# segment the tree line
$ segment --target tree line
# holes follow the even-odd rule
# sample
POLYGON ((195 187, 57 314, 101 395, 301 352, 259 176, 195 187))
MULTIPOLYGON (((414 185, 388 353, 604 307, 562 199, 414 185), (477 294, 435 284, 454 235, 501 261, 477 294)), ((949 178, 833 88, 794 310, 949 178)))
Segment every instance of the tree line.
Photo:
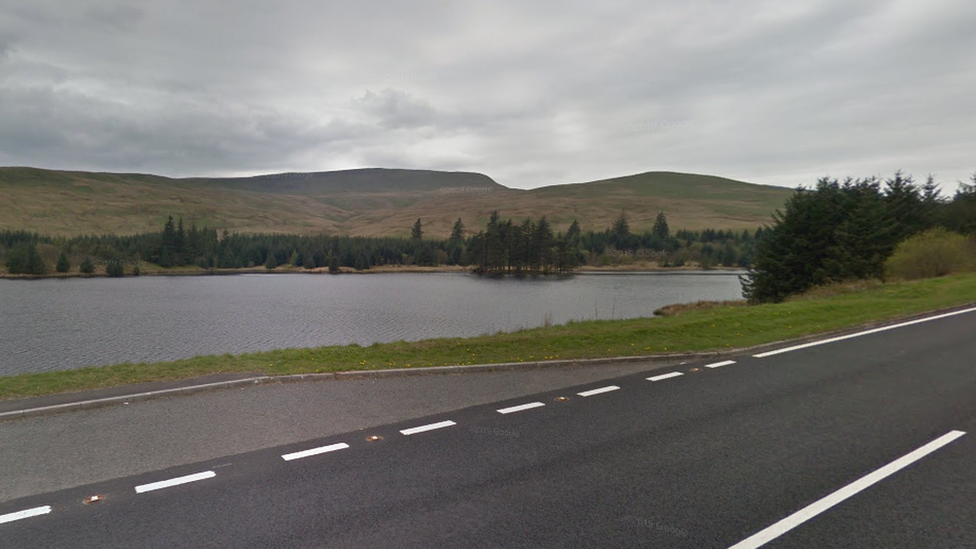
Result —
POLYGON ((763 233, 756 246, 754 263, 743 281, 744 294, 752 302, 775 302, 818 285, 855 279, 883 278, 885 261, 891 256, 897 245, 912 236, 936 227, 967 235, 976 235, 976 173, 969 183, 962 183, 952 198, 944 198, 931 176, 922 185, 900 171, 884 180, 875 177, 843 180, 821 178, 812 189, 797 189, 782 209, 774 214, 771 225, 763 233))
POLYGON ((333 235, 244 234, 185 224, 182 218, 169 216, 160 231, 129 235, 87 235, 64 238, 44 236, 25 231, 0 231, 0 251, 5 251, 5 264, 10 273, 44 274, 49 271, 37 247, 55 248, 59 255, 55 265, 57 272, 67 272, 72 268, 68 257, 83 257, 79 270, 83 273, 93 273, 96 265, 103 265, 110 276, 122 276, 131 264, 130 274, 138 274, 138 264, 143 261, 165 268, 195 266, 204 269, 276 268, 286 266, 308 269, 326 268, 333 273, 345 268, 364 270, 379 266, 426 266, 449 265, 470 266, 480 274, 552 274, 568 272, 581 265, 597 265, 624 262, 629 258, 651 260, 667 266, 681 266, 692 261, 707 266, 717 265, 747 267, 751 261, 753 244, 762 231, 680 230, 672 235, 663 211, 651 231, 632 232, 625 212, 605 231, 583 231, 575 220, 565 232, 556 232, 545 216, 521 221, 503 220, 497 211, 491 214, 484 229, 472 235, 458 218, 448 238, 425 238, 422 219, 415 221, 409 237, 360 237, 333 235))

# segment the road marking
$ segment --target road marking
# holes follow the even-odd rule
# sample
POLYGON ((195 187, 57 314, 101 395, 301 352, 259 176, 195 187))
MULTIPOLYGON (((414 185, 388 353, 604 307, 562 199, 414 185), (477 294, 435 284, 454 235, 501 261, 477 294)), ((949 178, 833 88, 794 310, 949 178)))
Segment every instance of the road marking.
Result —
POLYGON ((6 514, 0 516, 0 524, 7 523, 50 513, 52 509, 51 506, 43 506, 6 514))
POLYGON ((134 487, 137 494, 161 489, 188 483, 212 478, 216 476, 215 472, 211 471, 208 471, 157 482, 134 487))
POLYGON ((801 349, 835 342, 894 329, 949 317, 957 315, 976 311, 976 308, 968 308, 970 309, 961 310, 929 317, 877 328, 855 333, 817 341, 753 355, 756 358, 762 358, 801 349))
POLYGON ((544 406, 545 404, 541 402, 534 402, 525 404, 496 410, 497 412, 503 414, 507 414, 526 410, 544 406))
POLYGON ((790 530, 871 486, 928 455, 966 434, 961 431, 951 431, 945 435, 888 464, 852 483, 813 503, 763 530, 730 547, 729 549, 755 549, 782 535, 790 530))
POLYGON ((338 443, 330 445, 311 449, 293 453, 285 454, 281 456, 285 461, 289 461, 335 451, 349 448, 349 445, 345 443, 338 443))
POLYGON ((717 368, 729 365, 735 364, 737 362, 733 360, 727 360, 721 362, 705 365, 706 368, 717 368))
POLYGON ((449 420, 402 430, 400 432, 404 435, 411 435, 427 431, 439 429, 456 425, 455 422, 449 420))
POLYGON ((671 373, 663 374, 646 378, 647 380, 652 381, 659 381, 681 376, 684 375, 682 372, 669 372, 671 373))
POLYGON ((613 391, 621 389, 617 386, 612 385, 604 387, 581 392, 576 394, 580 395, 578 396, 587 397, 613 391))

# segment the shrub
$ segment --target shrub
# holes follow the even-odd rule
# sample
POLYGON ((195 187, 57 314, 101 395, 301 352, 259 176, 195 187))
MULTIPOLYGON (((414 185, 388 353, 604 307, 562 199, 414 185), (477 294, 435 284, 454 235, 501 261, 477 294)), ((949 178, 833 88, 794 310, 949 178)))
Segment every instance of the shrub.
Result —
POLYGON ((908 280, 943 276, 948 274, 976 269, 976 243, 961 234, 951 232, 941 227, 923 232, 909 238, 900 243, 885 264, 885 272, 888 277, 908 280))
POLYGON ((109 277, 124 277, 124 264, 122 260, 112 260, 107 262, 106 267, 106 272, 109 277))

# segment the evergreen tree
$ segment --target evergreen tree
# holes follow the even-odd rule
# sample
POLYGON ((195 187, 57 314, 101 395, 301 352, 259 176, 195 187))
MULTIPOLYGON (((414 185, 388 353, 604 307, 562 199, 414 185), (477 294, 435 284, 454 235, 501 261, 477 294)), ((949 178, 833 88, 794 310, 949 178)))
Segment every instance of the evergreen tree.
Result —
POLYGON ((9 250, 6 255, 6 262, 5 262, 8 272, 12 274, 23 274, 28 272, 27 265, 27 250, 26 246, 20 245, 9 250))
POLYGON ((56 267, 56 271, 60 273, 67 273, 70 269, 70 263, 66 253, 62 251, 59 256, 57 260, 56 267))
POLYGON ((160 245, 157 254, 157 260, 159 265, 164 268, 168 268, 174 265, 174 258, 176 242, 176 230, 173 218, 170 214, 165 225, 160 240, 160 245))
POLYGON ((27 255, 27 273, 35 275, 44 275, 47 271, 47 267, 37 250, 35 245, 31 244, 28 248, 27 255))
POLYGON ((80 265, 79 269, 81 273, 86 274, 92 274, 95 270, 95 266, 91 258, 91 257, 86 256, 80 265))
POLYGON ((533 264, 533 272, 547 274, 551 271, 553 263, 553 246, 554 242, 552 230, 545 216, 542 216, 537 224, 532 238, 534 251, 537 255, 533 264))
POLYGON ((340 272, 340 266, 338 258, 334 255, 330 255, 328 259, 329 259, 329 263, 328 268, 330 274, 336 274, 340 272))
POLYGON ((124 277, 124 264, 122 260, 113 259, 107 262, 106 267, 106 272, 109 277, 124 277))
POLYGON ((570 247, 577 247, 580 243, 581 229, 578 220, 574 219, 567 232, 565 236, 565 240, 570 247))
POLYGON ((184 265, 192 261, 192 255, 187 248, 187 235, 184 227, 182 215, 178 221, 177 228, 174 237, 173 247, 174 253, 174 265, 184 265))
POLYGON ((289 258, 288 264, 293 266, 298 267, 302 265, 299 254, 297 250, 293 250, 289 258))
POLYGON ((414 240, 418 240, 422 239, 423 233, 422 226, 422 222, 420 218, 418 218, 412 228, 411 233, 411 238, 414 240))
POLYGON ((272 270, 278 267, 279 264, 276 257, 276 252, 273 250, 269 250, 266 257, 265 266, 266 270, 272 270))
POLYGON ((628 238, 630 234, 629 224, 624 211, 621 211, 620 215, 614 222, 611 229, 612 241, 617 249, 627 249, 628 238))
POLYGON ((652 229, 652 234, 656 237, 662 240, 666 240, 670 238, 670 230, 667 221, 666 216, 664 212, 659 212, 652 229))
POLYGON ((450 236, 450 240, 452 243, 459 244, 464 241, 465 228, 461 218, 458 218, 453 226, 452 231, 450 236))

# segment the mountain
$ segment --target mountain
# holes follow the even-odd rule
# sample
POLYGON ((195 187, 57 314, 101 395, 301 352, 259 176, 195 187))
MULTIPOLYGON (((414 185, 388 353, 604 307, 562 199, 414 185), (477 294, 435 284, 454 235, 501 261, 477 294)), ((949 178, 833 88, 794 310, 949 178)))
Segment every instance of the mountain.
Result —
POLYGON ((665 211, 672 229, 752 229, 768 221, 773 211, 781 206, 793 191, 785 188, 752 184, 714 176, 666 172, 652 172, 592 182, 549 186, 530 190, 510 189, 479 173, 388 169, 368 169, 226 178, 170 178, 146 174, 102 173, 11 167, 0 168, 0 229, 24 229, 52 235, 117 233, 128 234, 160 229, 168 215, 183 216, 185 223, 243 232, 328 233, 375 236, 406 236, 417 218, 422 218, 427 236, 447 236, 459 216, 469 230, 482 229, 491 211, 498 210, 504 219, 547 216, 560 231, 577 218, 584 230, 603 230, 625 211, 633 230, 649 229, 659 211, 665 211))

